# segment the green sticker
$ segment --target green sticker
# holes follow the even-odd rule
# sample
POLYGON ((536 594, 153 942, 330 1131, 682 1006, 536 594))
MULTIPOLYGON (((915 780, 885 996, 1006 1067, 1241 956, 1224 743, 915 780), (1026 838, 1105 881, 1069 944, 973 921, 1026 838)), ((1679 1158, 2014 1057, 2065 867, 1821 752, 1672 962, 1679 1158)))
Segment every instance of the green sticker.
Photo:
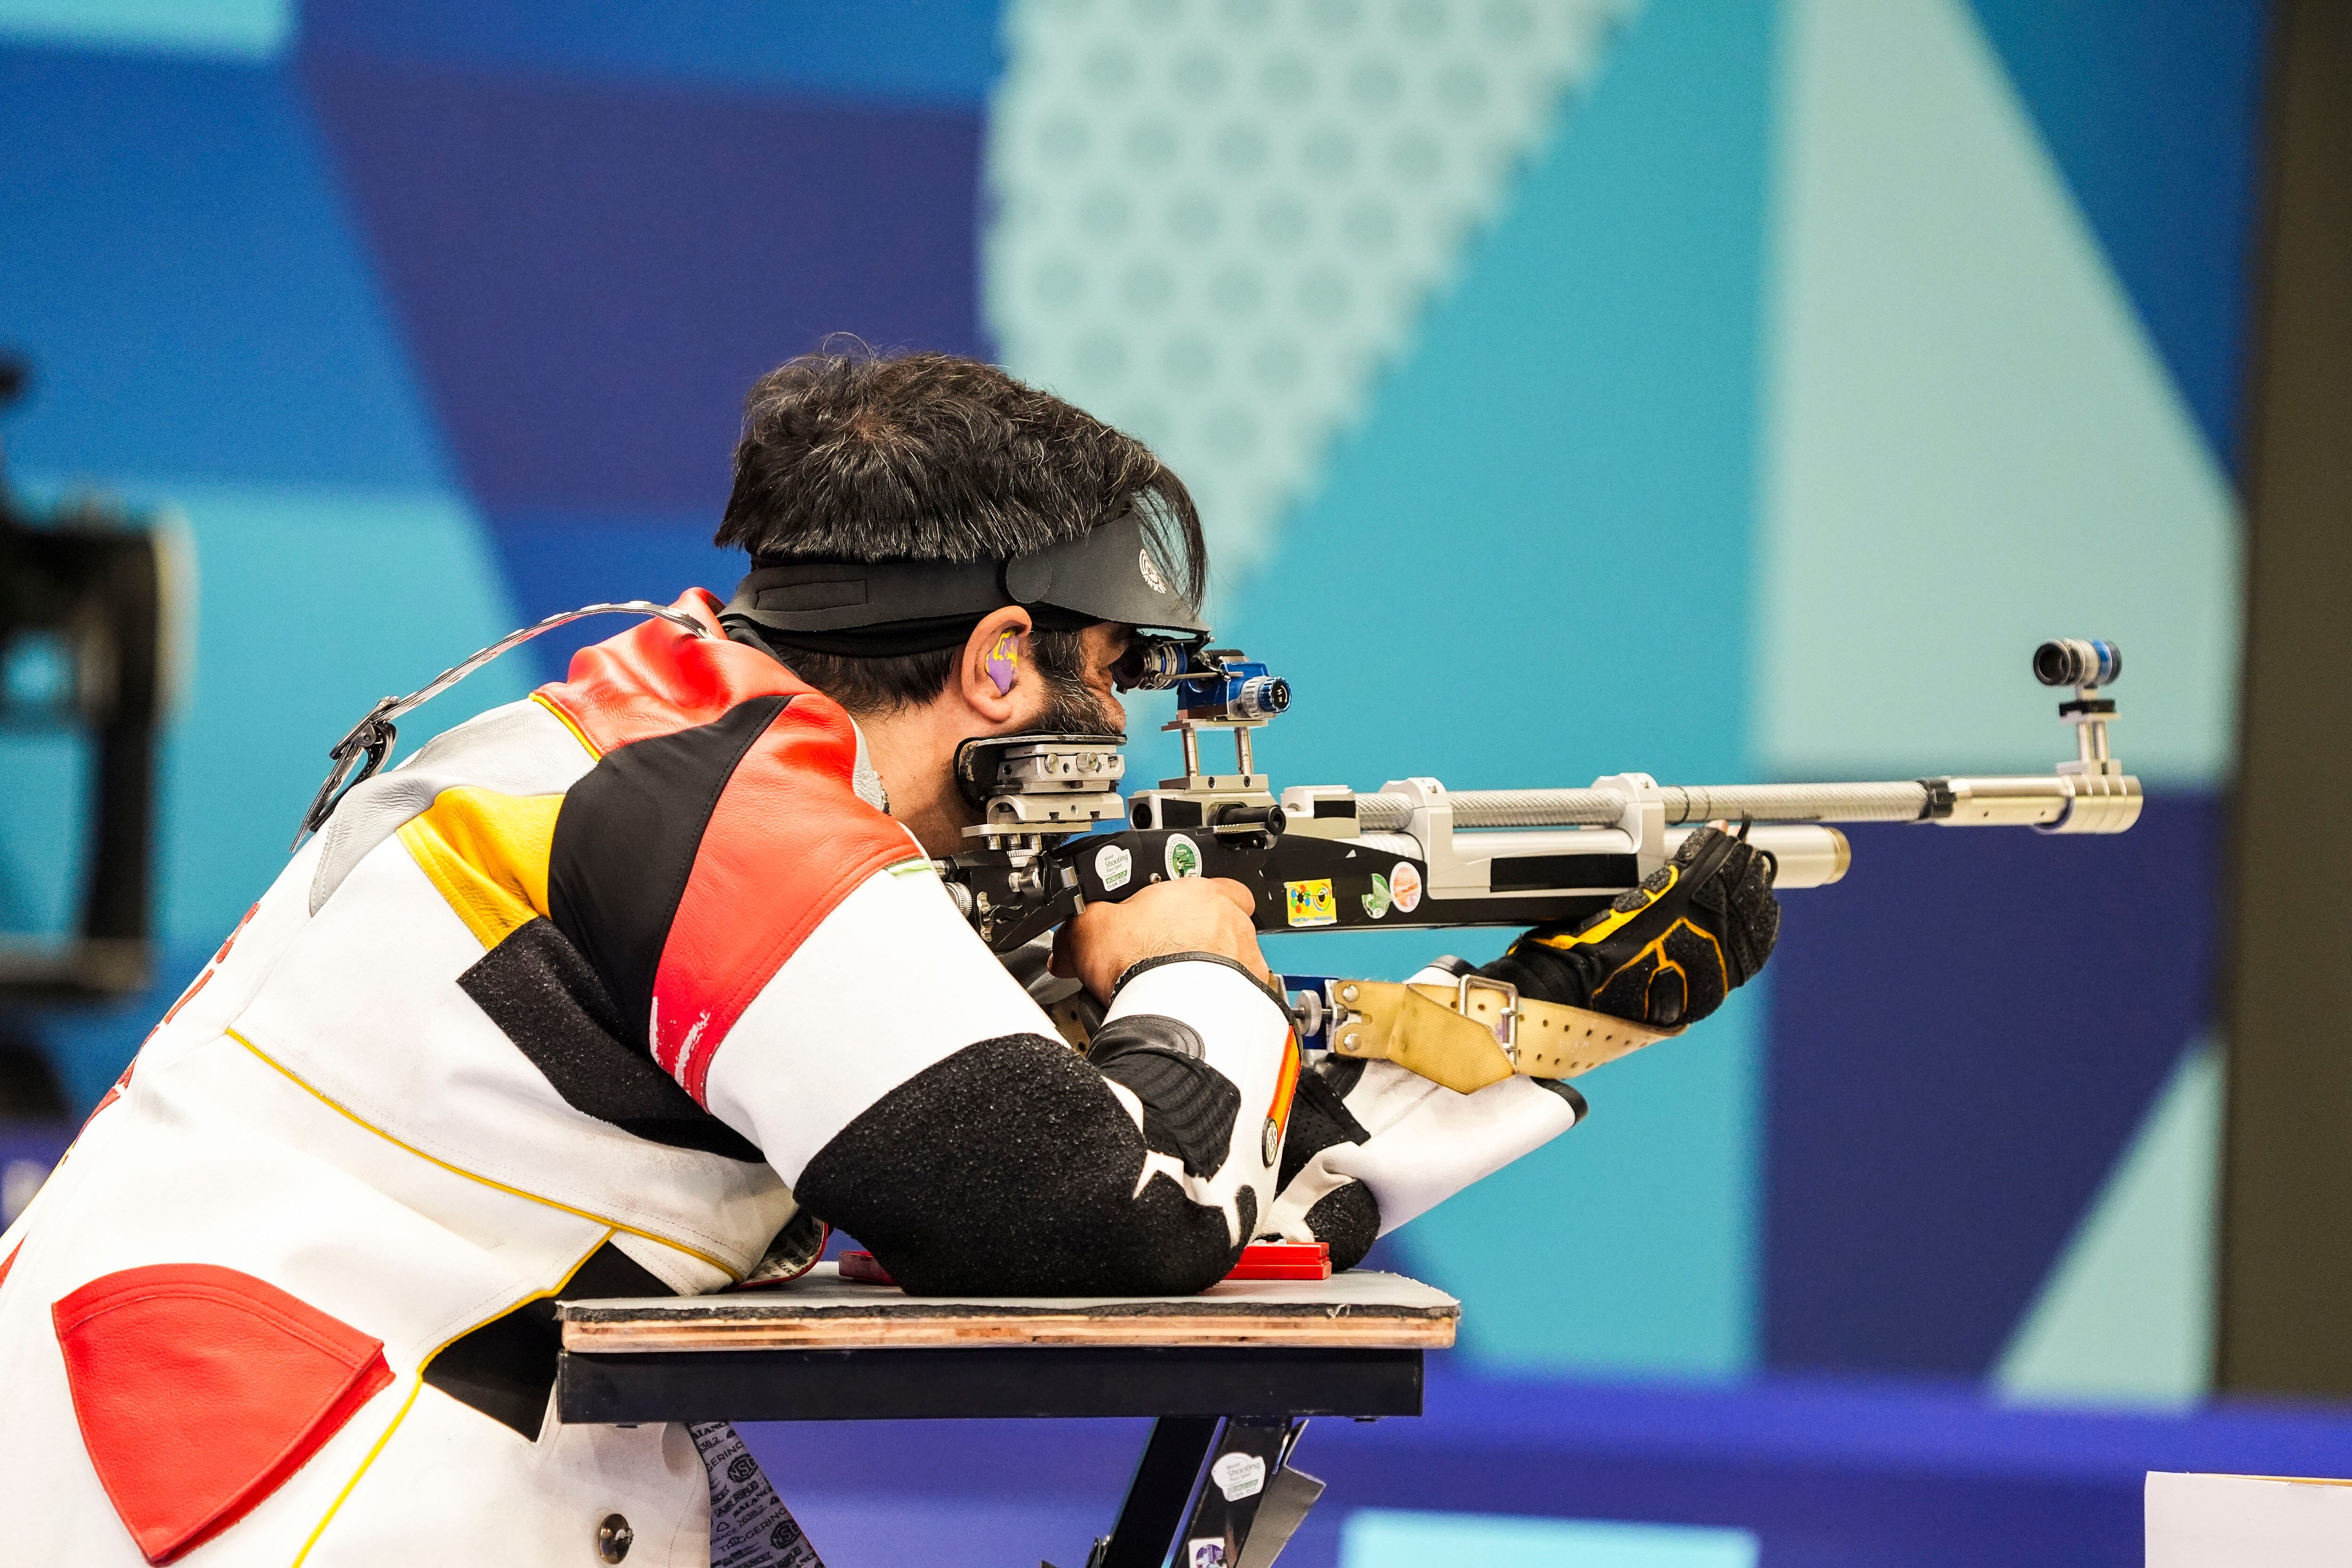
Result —
POLYGON ((1391 906, 1391 896, 1388 879, 1375 872, 1371 878, 1371 890, 1361 897, 1362 905, 1368 916, 1376 921, 1384 917, 1391 906))
POLYGON ((1164 863, 1168 876, 1172 879, 1200 876, 1202 868, 1202 860, 1199 848, 1192 839, 1181 834, 1171 836, 1165 844, 1164 863))

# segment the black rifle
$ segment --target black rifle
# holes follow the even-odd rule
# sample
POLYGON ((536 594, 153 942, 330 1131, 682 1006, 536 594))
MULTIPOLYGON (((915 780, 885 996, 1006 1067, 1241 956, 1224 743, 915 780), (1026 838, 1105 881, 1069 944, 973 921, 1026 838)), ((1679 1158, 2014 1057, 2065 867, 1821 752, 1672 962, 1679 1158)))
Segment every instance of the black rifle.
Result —
POLYGON ((2048 833, 2118 833, 2133 826, 2142 803, 2139 784, 2109 754, 2106 728, 2116 705, 2098 692, 2120 675, 2120 653, 2111 643, 2065 639, 2037 648, 2032 668, 2042 684, 2074 689, 2059 715, 2076 728, 2077 755, 2048 774, 1857 783, 1675 787, 1634 773, 1603 777, 1586 788, 1451 792, 1430 777, 1392 781, 1370 795, 1336 786, 1292 786, 1278 793, 1254 764, 1253 733, 1289 707, 1289 685, 1236 650, 1175 649, 1146 685, 1176 689, 1184 774, 1120 800, 1123 736, 1023 734, 968 742, 957 756, 958 783, 985 814, 972 849, 939 864, 952 895, 993 950, 1009 952, 1060 924, 1089 901, 1121 900, 1159 880, 1189 876, 1231 878, 1254 890, 1259 931, 1527 926, 1588 917, 1667 861, 1685 837, 1709 822, 1744 824, 1751 840, 1774 858, 1779 889, 1822 887, 1843 876, 1851 847, 1832 823, 1877 821, 2031 826, 2048 833), (1203 772, 1200 736, 1212 729, 1233 733, 1234 772, 1203 772), (1097 822, 1123 817, 1126 828, 1096 833, 1097 822))

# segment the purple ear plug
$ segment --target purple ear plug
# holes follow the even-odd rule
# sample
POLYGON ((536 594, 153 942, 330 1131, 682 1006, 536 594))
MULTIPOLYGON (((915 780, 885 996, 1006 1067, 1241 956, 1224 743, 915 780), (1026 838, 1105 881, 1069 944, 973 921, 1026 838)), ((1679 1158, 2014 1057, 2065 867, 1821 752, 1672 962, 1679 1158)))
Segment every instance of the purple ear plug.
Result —
POLYGON ((1001 693, 1009 692, 1016 681, 1018 662, 1017 633, 1008 629, 1000 634, 987 655, 984 668, 1001 693))

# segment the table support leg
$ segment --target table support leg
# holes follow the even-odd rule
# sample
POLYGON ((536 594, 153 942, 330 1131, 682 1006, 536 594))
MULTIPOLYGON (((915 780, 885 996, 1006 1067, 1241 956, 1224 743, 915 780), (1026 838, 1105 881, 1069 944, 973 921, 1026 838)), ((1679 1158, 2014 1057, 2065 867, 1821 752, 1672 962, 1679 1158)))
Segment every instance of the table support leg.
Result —
POLYGON ((1089 1560, 1089 1568, 1160 1568, 1166 1561, 1218 1426, 1217 1417, 1158 1417, 1139 1461, 1112 1533, 1099 1542, 1089 1560))

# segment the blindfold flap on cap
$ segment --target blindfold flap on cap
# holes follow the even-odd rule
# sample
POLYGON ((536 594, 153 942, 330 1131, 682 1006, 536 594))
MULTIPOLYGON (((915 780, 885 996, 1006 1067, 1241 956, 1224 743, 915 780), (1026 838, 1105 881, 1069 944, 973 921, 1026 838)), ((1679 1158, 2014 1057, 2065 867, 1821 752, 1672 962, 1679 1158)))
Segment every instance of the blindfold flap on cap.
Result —
POLYGON ((1102 621, 1197 636, 1209 630, 1196 605, 1173 587, 1174 574, 1153 551, 1142 515, 1132 508, 1084 535, 1027 554, 965 563, 937 561, 861 562, 761 557, 740 584, 721 618, 753 625, 788 642, 799 637, 848 638, 880 648, 901 628, 932 646, 949 624, 970 623, 1010 604, 1040 610, 1066 624, 1102 621))

